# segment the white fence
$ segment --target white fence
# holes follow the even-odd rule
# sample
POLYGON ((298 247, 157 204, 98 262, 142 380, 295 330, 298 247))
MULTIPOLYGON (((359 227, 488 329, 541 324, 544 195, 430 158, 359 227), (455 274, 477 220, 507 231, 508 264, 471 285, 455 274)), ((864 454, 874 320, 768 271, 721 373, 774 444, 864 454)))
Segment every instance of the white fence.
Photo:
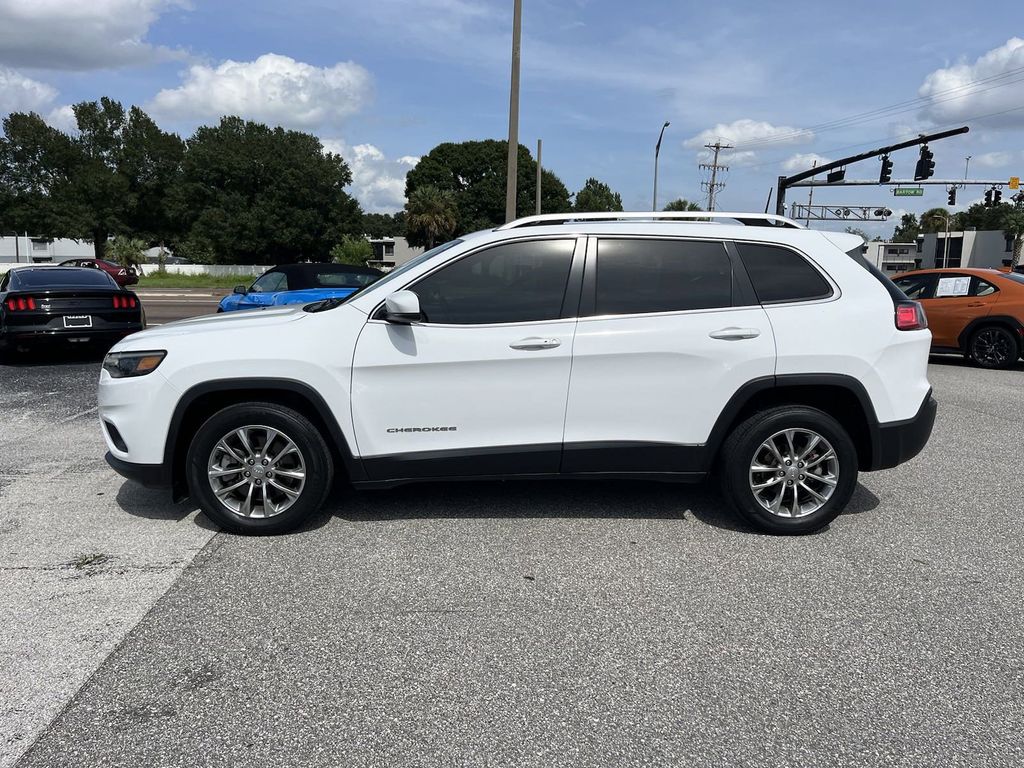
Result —
MULTIPOLYGON (((229 276, 236 275, 240 277, 256 277, 271 267, 266 265, 211 265, 189 264, 169 264, 165 266, 167 273, 175 274, 194 275, 207 274, 217 276, 229 276)), ((54 266, 50 264, 28 264, 0 263, 0 275, 15 267, 37 266, 54 266)), ((148 275, 157 272, 158 268, 157 264, 144 264, 143 269, 144 274, 148 275)))

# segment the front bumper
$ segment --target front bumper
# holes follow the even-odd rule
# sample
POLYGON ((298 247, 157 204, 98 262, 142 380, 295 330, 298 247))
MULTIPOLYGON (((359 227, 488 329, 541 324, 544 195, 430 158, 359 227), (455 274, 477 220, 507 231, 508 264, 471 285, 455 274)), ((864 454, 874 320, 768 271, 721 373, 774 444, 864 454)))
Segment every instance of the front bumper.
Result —
POLYGON ((909 420, 880 424, 873 430, 872 440, 873 446, 873 461, 868 470, 872 471, 892 468, 917 456, 928 442, 934 425, 937 411, 937 403, 929 391, 916 415, 909 420))
POLYGON ((104 457, 108 464, 122 477, 150 488, 166 489, 172 487, 172 479, 170 469, 163 464, 141 464, 125 461, 114 456, 109 450, 104 457))

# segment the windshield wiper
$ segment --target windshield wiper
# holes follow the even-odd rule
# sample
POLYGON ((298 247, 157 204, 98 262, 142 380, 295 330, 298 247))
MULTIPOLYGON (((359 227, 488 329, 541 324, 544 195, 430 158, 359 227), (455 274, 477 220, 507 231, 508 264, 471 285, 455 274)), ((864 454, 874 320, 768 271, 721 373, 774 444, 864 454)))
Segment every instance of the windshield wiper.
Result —
POLYGON ((304 311, 312 313, 324 311, 336 308, 345 302, 347 298, 332 297, 332 298, 323 299, 309 304, 303 307, 304 311))

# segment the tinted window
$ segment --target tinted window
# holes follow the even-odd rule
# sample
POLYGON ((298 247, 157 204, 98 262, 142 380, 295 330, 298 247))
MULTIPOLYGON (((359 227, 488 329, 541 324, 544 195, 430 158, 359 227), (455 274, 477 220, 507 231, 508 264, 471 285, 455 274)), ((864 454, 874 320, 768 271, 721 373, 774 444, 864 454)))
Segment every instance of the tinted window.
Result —
POLYGON ((14 280, 20 290, 55 288, 71 288, 75 287, 92 288, 104 288, 117 287, 116 283, 105 272, 95 269, 54 267, 50 268, 23 270, 17 270, 14 280))
POLYGON ((287 283, 287 276, 282 272, 268 272, 256 280, 251 287, 251 291, 260 293, 265 292, 271 292, 284 291, 288 290, 287 283))
POLYGON ((823 276, 801 256, 795 252, 785 248, 769 245, 737 242, 736 246, 759 300, 764 303, 800 301, 824 298, 832 294, 831 288, 823 276))
POLYGON ((427 322, 450 324, 474 324, 537 321, 559 318, 576 240, 549 240, 507 244, 485 250, 454 262, 410 286, 420 299, 421 308, 427 322))
POLYGON ((931 298, 936 278, 934 274, 925 274, 898 278, 894 282, 909 299, 918 300, 931 298))
POLYGON ((732 305, 732 275, 731 264, 723 243, 658 240, 602 239, 598 244, 595 311, 597 315, 650 313, 727 307, 732 305))
POLYGON ((333 271, 332 272, 320 273, 315 274, 314 279, 315 284, 320 287, 341 288, 362 288, 372 283, 380 277, 380 275, 369 273, 364 273, 333 271))
POLYGON ((979 297, 991 295, 997 291, 996 287, 990 283, 976 277, 972 289, 972 295, 979 297))

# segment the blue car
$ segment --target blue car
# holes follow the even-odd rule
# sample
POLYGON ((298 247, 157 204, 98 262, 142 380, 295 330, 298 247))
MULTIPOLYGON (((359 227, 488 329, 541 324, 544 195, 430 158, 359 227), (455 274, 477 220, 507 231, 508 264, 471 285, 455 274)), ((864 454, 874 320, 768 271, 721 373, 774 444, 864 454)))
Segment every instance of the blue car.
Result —
POLYGON ((331 263, 302 263, 276 266, 264 273, 247 288, 243 285, 236 286, 233 293, 221 299, 217 312, 225 312, 294 304, 302 304, 329 298, 345 298, 382 277, 384 273, 374 268, 331 263))

